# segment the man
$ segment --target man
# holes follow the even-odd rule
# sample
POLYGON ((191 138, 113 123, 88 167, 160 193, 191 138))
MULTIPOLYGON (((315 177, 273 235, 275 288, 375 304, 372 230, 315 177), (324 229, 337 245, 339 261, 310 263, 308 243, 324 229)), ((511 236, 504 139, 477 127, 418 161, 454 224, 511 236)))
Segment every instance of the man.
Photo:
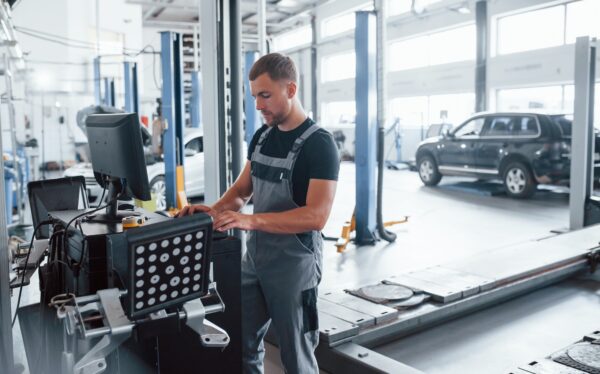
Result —
POLYGON ((262 373, 264 354, 263 340, 271 321, 279 340, 282 362, 287 373, 319 373, 314 351, 318 343, 317 287, 321 278, 322 256, 322 241, 320 232, 328 219, 334 198, 339 168, 338 152, 331 134, 315 125, 305 113, 298 98, 298 78, 295 65, 289 57, 276 53, 262 56, 253 66, 249 74, 251 91, 256 100, 256 108, 261 111, 266 124, 256 132, 249 146, 248 161, 236 181, 212 207, 198 205, 184 208, 179 216, 201 212, 208 212, 214 219, 214 230, 224 231, 236 228, 248 231, 246 252, 242 261, 242 311, 243 365, 245 373, 262 373), (254 214, 244 214, 239 211, 248 201, 253 196, 254 214))

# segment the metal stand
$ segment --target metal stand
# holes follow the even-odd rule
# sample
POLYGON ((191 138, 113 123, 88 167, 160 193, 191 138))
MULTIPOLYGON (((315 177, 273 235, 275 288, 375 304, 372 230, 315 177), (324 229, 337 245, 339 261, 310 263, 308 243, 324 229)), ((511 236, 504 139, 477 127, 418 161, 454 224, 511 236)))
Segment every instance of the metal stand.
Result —
POLYGON ((201 343, 204 347, 217 348, 225 348, 229 343, 230 339, 226 331, 205 319, 205 315, 224 311, 224 305, 216 291, 216 287, 213 283, 210 287, 210 297, 219 300, 206 307, 199 298, 184 304, 181 311, 168 313, 164 310, 149 315, 146 319, 133 321, 126 316, 119 299, 123 291, 114 288, 99 291, 94 295, 76 298, 74 306, 62 306, 57 313, 58 319, 63 320, 64 332, 64 349, 61 360, 62 373, 87 374, 93 374, 105 372, 107 368, 106 358, 131 336, 134 329, 142 323, 154 320, 176 316, 199 335, 201 343), (78 340, 82 339, 88 341, 98 338, 102 338, 82 357, 76 361, 77 354, 76 349, 78 340), (101 320, 103 325, 99 327, 89 328, 87 322, 101 320))

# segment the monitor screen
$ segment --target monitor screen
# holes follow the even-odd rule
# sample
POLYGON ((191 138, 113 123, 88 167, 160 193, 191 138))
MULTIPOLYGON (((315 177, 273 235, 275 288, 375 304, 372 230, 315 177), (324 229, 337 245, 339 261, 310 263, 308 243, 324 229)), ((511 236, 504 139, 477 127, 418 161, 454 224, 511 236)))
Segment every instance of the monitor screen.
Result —
POLYGON ((88 116, 86 120, 86 126, 93 170, 99 185, 109 188, 108 200, 111 204, 107 210, 107 214, 116 216, 116 198, 125 194, 129 194, 138 199, 147 201, 151 198, 141 134, 140 126, 137 114, 133 113, 120 113, 118 114, 96 114, 88 116))

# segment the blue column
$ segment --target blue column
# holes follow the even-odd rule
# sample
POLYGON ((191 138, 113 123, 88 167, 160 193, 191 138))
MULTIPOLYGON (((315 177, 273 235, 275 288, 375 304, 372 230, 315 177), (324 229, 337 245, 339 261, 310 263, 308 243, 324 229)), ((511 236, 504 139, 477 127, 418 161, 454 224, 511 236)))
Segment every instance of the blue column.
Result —
POLYGON ((93 61, 94 69, 94 93, 95 105, 99 105, 102 103, 101 94, 101 86, 100 65, 100 57, 96 57, 93 61))
POLYGON ((356 106, 355 149, 356 183, 356 243, 360 245, 371 244, 375 243, 376 217, 376 160, 377 126, 376 60, 376 18, 373 12, 358 11, 356 15, 355 44, 356 58, 355 97, 356 106))
POLYGON ((103 78, 104 86, 104 97, 102 103, 103 104, 107 106, 111 106, 112 101, 111 92, 111 82, 109 78, 103 78))
POLYGON ((245 54, 245 76, 243 80, 245 93, 244 100, 245 124, 245 136, 244 138, 247 144, 249 144, 254 134, 260 125, 259 120, 258 113, 255 108, 255 100, 252 96, 248 79, 248 75, 252 66, 258 57, 258 53, 255 51, 247 51, 245 54))
POLYGON ((191 71, 192 85, 192 91, 190 101, 190 107, 191 127, 197 128, 201 128, 201 90, 199 72, 197 71, 191 71))
POLYGON ((161 58, 163 83, 162 88, 162 107, 163 117, 166 123, 166 129, 163 135, 163 148, 165 168, 166 198, 167 208, 176 207, 176 169, 177 165, 183 165, 183 146, 182 142, 183 122, 183 87, 181 79, 181 75, 183 70, 182 66, 181 51, 181 39, 179 34, 165 31, 161 33, 161 58))
POLYGON ((131 66, 131 62, 124 62, 124 77, 125 109, 126 112, 130 113, 135 111, 134 106, 133 82, 132 75, 131 66))

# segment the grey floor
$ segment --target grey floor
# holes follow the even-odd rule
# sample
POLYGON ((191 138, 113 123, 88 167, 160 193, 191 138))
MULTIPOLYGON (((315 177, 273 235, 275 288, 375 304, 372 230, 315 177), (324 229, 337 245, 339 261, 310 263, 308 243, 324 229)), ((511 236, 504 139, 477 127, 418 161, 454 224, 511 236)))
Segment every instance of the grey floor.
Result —
MULTIPOLYGON (((390 228, 399 236, 394 244, 381 242, 374 246, 356 248, 352 243, 343 254, 338 254, 332 242, 326 242, 324 257, 324 272, 320 292, 356 287, 378 282, 387 276, 443 263, 494 248, 506 247, 552 235, 550 231, 568 227, 568 195, 560 188, 541 190, 530 200, 516 200, 501 196, 482 196, 473 192, 461 192, 448 188, 465 178, 444 178, 440 186, 428 189, 422 185, 416 173, 404 170, 385 172, 383 220, 395 220, 410 215, 409 222, 390 228)), ((405 338, 399 341, 376 348, 379 352, 429 373, 502 373, 517 365, 548 354, 581 338, 583 334, 600 328, 600 283, 592 279, 569 281, 405 338)), ((355 177, 353 164, 343 162, 334 207, 324 233, 328 236, 338 236, 344 222, 351 218, 355 199, 354 189, 355 177)), ((276 347, 267 346, 266 374, 283 373, 276 347)), ((19 342, 19 332, 15 329, 15 343, 19 342)), ((26 296, 26 300, 35 300, 35 296, 26 296)), ((19 346, 16 354, 19 359, 19 346)))

